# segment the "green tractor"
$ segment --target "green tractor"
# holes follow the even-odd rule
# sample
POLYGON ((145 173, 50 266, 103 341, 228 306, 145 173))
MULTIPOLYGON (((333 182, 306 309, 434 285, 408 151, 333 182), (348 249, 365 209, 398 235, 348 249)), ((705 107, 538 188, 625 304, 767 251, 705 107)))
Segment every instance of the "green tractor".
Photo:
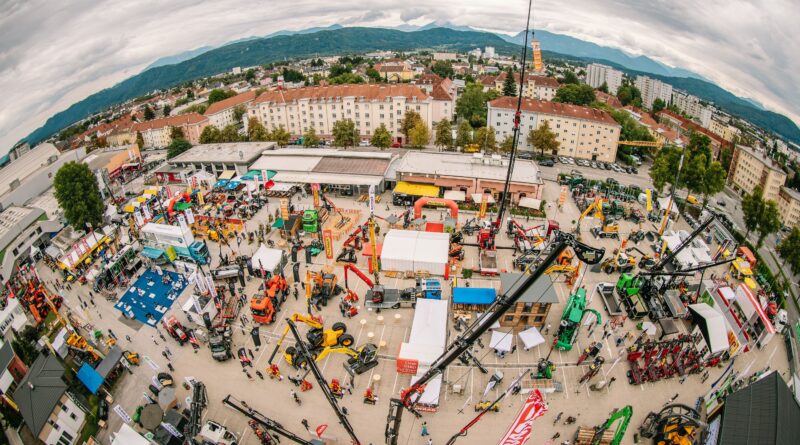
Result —
POLYGON ((309 209, 304 211, 302 219, 303 229, 304 232, 313 234, 318 232, 319 228, 319 214, 318 210, 313 209, 309 209))
POLYGON ((642 294, 642 288, 644 284, 644 279, 640 276, 627 273, 622 273, 615 286, 617 295, 628 313, 629 317, 634 320, 640 319, 648 315, 649 311, 646 303, 642 294))
POLYGON ((591 312, 595 314, 597 325, 601 324, 602 322, 600 313, 593 309, 586 309, 586 288, 579 288, 575 294, 571 295, 563 312, 557 334, 556 350, 565 351, 570 351, 577 337, 581 321, 586 312, 591 312))

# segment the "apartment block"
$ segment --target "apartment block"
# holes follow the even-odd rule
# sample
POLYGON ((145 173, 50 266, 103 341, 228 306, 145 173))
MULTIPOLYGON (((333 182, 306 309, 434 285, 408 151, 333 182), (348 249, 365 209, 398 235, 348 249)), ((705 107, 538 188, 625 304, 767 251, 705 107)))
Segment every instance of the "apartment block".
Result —
POLYGON ((357 84, 307 87, 289 90, 268 91, 258 96, 248 108, 248 116, 257 118, 268 129, 276 128, 281 125, 294 137, 298 137, 312 127, 322 139, 333 139, 332 131, 334 123, 340 120, 351 119, 355 124, 360 137, 368 141, 382 123, 388 129, 396 142, 404 143, 404 137, 400 132, 400 123, 408 111, 416 111, 421 117, 423 122, 431 129, 433 123, 452 116, 454 101, 442 88, 435 88, 431 96, 417 85, 407 84, 357 84))
MULTIPOLYGON (((526 75, 523 85, 523 96, 532 99, 547 101, 552 101, 555 97, 557 91, 560 85, 556 78, 536 75, 526 75)), ((505 70, 497 76, 487 76, 481 79, 482 84, 485 86, 484 90, 493 89, 502 94, 504 83, 508 74, 505 70)), ((514 72, 513 74, 516 86, 516 94, 519 94, 520 83, 520 72, 514 72)))
POLYGON ((779 193, 786 180, 787 175, 776 162, 750 147, 737 145, 734 151, 727 182, 738 192, 744 195, 752 193, 756 186, 761 186, 764 192, 764 199, 779 202, 779 193))
POLYGON ((212 104, 205 111, 204 116, 208 118, 208 124, 213 125, 219 129, 237 122, 235 118, 235 111, 237 107, 242 107, 246 113, 246 106, 256 98, 256 91, 251 90, 212 104))
POLYGON ((209 123, 209 119, 205 116, 195 113, 188 113, 137 123, 131 127, 131 132, 134 136, 134 141, 137 133, 141 133, 144 143, 143 148, 162 148, 168 146, 172 141, 172 128, 176 127, 181 129, 185 139, 194 144, 198 144, 200 135, 202 131, 209 123))
POLYGON ((622 84, 623 78, 623 72, 602 64, 592 63, 587 66, 586 75, 586 83, 594 88, 598 88, 604 83, 606 83, 610 94, 616 94, 617 91, 622 84))
POLYGON ((660 98, 667 104, 669 104, 672 98, 672 86, 656 79, 650 78, 646 76, 637 76, 635 82, 635 86, 641 91, 643 106, 647 108, 652 108, 652 105, 655 99, 660 98))
MULTIPOLYGON (((525 98, 522 102, 520 129, 520 148, 531 151, 536 148, 527 143, 527 136, 530 130, 538 127, 547 121, 551 130, 556 134, 560 143, 558 154, 576 158, 611 162, 615 161, 621 126, 606 112, 592 108, 525 98)), ((517 99, 512 97, 500 97, 488 103, 488 125, 495 129, 497 141, 500 141, 512 133, 517 99)))
POLYGON ((782 185, 779 191, 778 198, 778 204, 782 225, 789 227, 796 227, 800 226, 800 192, 782 185))

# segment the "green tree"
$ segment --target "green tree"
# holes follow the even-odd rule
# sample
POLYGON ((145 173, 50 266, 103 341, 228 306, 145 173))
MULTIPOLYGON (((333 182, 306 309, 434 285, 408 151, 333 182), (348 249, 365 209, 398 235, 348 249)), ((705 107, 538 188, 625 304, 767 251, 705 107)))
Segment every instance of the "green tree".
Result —
POLYGON ((388 130, 382 122, 374 132, 370 142, 372 146, 384 149, 388 148, 392 142, 392 137, 388 130))
POLYGON ((173 126, 170 130, 170 136, 172 140, 184 138, 184 133, 182 128, 177 126, 173 126))
POLYGON ((607 82, 604 81, 597 89, 597 90, 607 94, 609 93, 608 85, 607 82))
POLYGON ((144 120, 147 121, 151 120, 155 118, 155 114, 151 107, 147 104, 144 109, 144 120))
POLYGON ((285 129, 283 125, 279 125, 279 126, 269 133, 269 140, 277 143, 277 145, 282 147, 288 145, 291 136, 289 132, 285 129))
POLYGON ((199 142, 202 144, 216 143, 221 142, 221 132, 216 126, 212 125, 207 125, 202 131, 199 138, 199 142))
POLYGON ((656 98, 653 102, 651 107, 651 111, 653 115, 655 115, 666 107, 666 104, 664 100, 660 98, 656 98))
POLYGON ((144 148, 144 142, 143 135, 140 133, 142 132, 137 131, 136 136, 136 143, 140 151, 141 150, 144 148))
POLYGON ((704 204, 708 197, 716 194, 720 192, 724 189, 727 172, 719 161, 715 161, 710 163, 708 167, 705 170, 705 174, 703 180, 703 187, 701 191, 705 198, 704 200, 704 204))
POLYGON ((248 121, 248 140, 255 142, 262 141, 266 141, 269 139, 269 135, 267 131, 263 125, 259 122, 257 118, 251 117, 248 121))
POLYGON ((440 148, 448 148, 452 147, 453 143, 452 130, 452 126, 449 119, 445 118, 436 124, 435 145, 440 148))
POLYGON ((364 79, 360 75, 353 73, 348 72, 335 77, 330 77, 327 81, 331 84, 355 84, 364 83, 364 79))
POLYGON ((303 136, 303 143, 304 147, 317 147, 320 142, 320 138, 318 137, 314 127, 310 126, 303 136))
POLYGON ((534 150, 538 148, 543 156, 546 151, 555 155, 557 155, 560 144, 555 133, 550 128, 549 121, 545 120, 538 128, 530 130, 527 136, 527 140, 528 144, 532 145, 534 150))
POLYGON ((563 77, 561 81, 562 84, 580 84, 580 81, 577 75, 571 70, 567 70, 563 73, 563 77))
POLYGON ((352 74, 352 67, 342 64, 332 64, 329 70, 329 77, 333 78, 345 74, 352 74))
POLYGON ((208 96, 208 103, 209 105, 226 99, 235 95, 236 93, 232 91, 228 90, 220 89, 213 89, 208 96))
POLYGON ((660 193, 664 190, 664 187, 668 184, 675 186, 674 182, 676 177, 676 174, 682 153, 680 148, 672 146, 665 146, 659 151, 654 160, 649 172, 649 176, 653 180, 653 184, 656 190, 660 193))
POLYGON ((170 115, 172 108, 169 104, 165 104, 162 110, 162 113, 165 118, 166 117, 170 115))
POLYGON ((27 366, 31 366, 39 354, 36 345, 39 339, 40 335, 37 329, 33 326, 27 325, 18 333, 14 332, 14 337, 12 341, 12 348, 17 355, 27 366))
POLYGON ((472 143, 472 135, 473 129, 468 120, 463 120, 459 126, 457 132, 455 144, 463 149, 463 148, 472 143))
POLYGON ((502 93, 503 96, 512 96, 512 97, 517 95, 517 86, 512 72, 510 68, 506 73, 505 79, 503 84, 502 93))
POLYGON ((458 117, 469 120, 471 125, 475 128, 485 125, 487 109, 487 102, 496 98, 498 93, 493 89, 484 92, 481 84, 475 83, 467 85, 464 92, 459 95, 456 106, 456 113, 458 117))
POLYGON ((245 74, 245 81, 246 79, 249 83, 250 82, 254 81, 256 77, 256 73, 254 69, 250 68, 252 69, 248 69, 245 74))
POLYGON ((334 137, 333 146, 346 147, 355 146, 359 138, 359 135, 354 122, 350 119, 343 119, 335 122, 333 126, 332 133, 334 137))
POLYGON ((75 162, 68 162, 58 169, 53 182, 55 197, 59 205, 64 211, 64 216, 75 229, 84 230, 89 223, 93 228, 100 229, 102 224, 105 207, 100 192, 96 176, 89 168, 87 164, 75 162))
POLYGON ((641 107, 642 101, 641 92, 633 84, 629 83, 623 83, 619 88, 617 92, 617 98, 619 99, 623 106, 632 105, 636 107, 641 107))
POLYGON ((246 114, 246 109, 244 105, 240 104, 240 105, 235 106, 233 111, 234 115, 234 119, 238 124, 242 124, 244 115, 246 114))
POLYGON ((220 142, 227 143, 239 142, 243 139, 239 133, 239 127, 235 124, 229 124, 224 127, 220 132, 220 142))
POLYGON ((758 250, 762 247, 764 239, 769 235, 778 231, 781 227, 780 214, 777 203, 771 200, 769 200, 764 202, 764 210, 760 218, 757 228, 758 235, 756 247, 758 250))
POLYGON ((400 123, 400 132, 405 136, 405 140, 408 141, 410 138, 410 133, 411 129, 415 127, 419 122, 423 122, 420 116, 416 111, 411 110, 407 111, 400 123))
POLYGON ((480 147, 483 152, 488 153, 492 153, 497 151, 497 146, 495 133, 495 129, 492 127, 480 127, 476 132, 474 140, 480 147))
POLYGON ((411 146, 419 148, 423 147, 429 143, 430 139, 430 132, 426 124, 420 120, 415 123, 415 125, 409 132, 409 142, 411 146))
POLYGON ((595 96, 593 88, 591 86, 584 84, 567 84, 560 87, 557 91, 554 100, 556 102, 566 103, 583 106, 586 106, 595 101, 595 96))
POLYGON ((784 266, 788 263, 793 274, 800 274, 800 228, 794 227, 790 233, 783 240, 777 247, 778 253, 784 261, 784 266))
POLYGON ((509 154, 512 152, 513 148, 513 135, 509 135, 504 138, 499 147, 500 152, 505 154, 509 154))
POLYGON ((454 70, 451 62, 447 61, 436 61, 431 67, 431 71, 436 74, 443 78, 453 78, 454 74, 454 70))
POLYGON ((174 138, 170 144, 167 148, 167 159, 171 159, 190 149, 193 146, 190 142, 182 138, 174 138))
POLYGON ((763 195, 763 190, 761 186, 756 186, 751 194, 745 195, 742 200, 742 210, 744 222, 746 230, 745 238, 749 237, 750 232, 758 230, 759 223, 761 218, 764 213, 766 204, 763 195))
POLYGON ((366 70, 366 75, 370 78, 372 82, 377 83, 381 83, 383 79, 378 71, 371 67, 366 70))

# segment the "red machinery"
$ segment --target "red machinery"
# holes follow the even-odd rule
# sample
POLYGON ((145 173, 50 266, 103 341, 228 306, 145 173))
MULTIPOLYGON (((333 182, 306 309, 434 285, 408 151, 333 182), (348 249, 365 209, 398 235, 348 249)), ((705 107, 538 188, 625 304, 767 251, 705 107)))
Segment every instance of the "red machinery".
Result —
POLYGON ((273 323, 275 314, 274 303, 278 296, 278 292, 285 292, 288 287, 286 280, 279 275, 274 275, 269 280, 264 283, 264 289, 263 294, 254 296, 251 300, 250 305, 254 321, 263 324, 273 323))
POLYGON ((652 382, 677 376, 682 376, 701 372, 704 366, 701 361, 701 357, 694 344, 690 335, 682 335, 674 339, 656 342, 652 341, 644 342, 628 353, 627 358, 632 368, 626 373, 630 384, 640 384, 646 382, 652 382))
POLYGON ((349 289, 348 280, 348 272, 352 271, 354 273, 371 289, 375 286, 375 283, 366 275, 355 266, 351 264, 345 264, 344 269, 345 284, 346 294, 344 299, 348 301, 358 301, 358 297, 353 291, 349 289))
POLYGON ((182 346, 185 342, 189 340, 185 330, 181 323, 177 320, 175 316, 171 316, 167 319, 162 321, 162 325, 169 334, 182 346))

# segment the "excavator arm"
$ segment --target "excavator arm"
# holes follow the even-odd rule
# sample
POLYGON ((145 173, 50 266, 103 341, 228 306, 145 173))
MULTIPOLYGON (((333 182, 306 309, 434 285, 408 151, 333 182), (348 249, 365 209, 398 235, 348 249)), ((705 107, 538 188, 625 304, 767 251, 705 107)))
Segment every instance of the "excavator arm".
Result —
POLYGON ((593 217, 600 220, 600 221, 604 222, 605 220, 602 210, 602 199, 598 197, 588 206, 580 216, 576 224, 575 234, 580 232, 580 226, 581 222, 587 215, 593 211, 595 212, 593 217))
POLYGON ((318 445, 323 443, 315 440, 310 441, 306 440, 299 436, 287 430, 279 423, 265 416, 259 412, 251 408, 244 403, 237 400, 230 395, 223 398, 223 403, 244 415, 248 418, 256 422, 266 430, 268 434, 277 434, 287 438, 296 443, 303 445, 318 445))
POLYGON ((374 287, 375 283, 371 280, 361 271, 355 266, 351 264, 346 264, 344 267, 345 284, 345 288, 349 289, 348 280, 348 272, 351 271, 357 275, 370 289, 374 287))

